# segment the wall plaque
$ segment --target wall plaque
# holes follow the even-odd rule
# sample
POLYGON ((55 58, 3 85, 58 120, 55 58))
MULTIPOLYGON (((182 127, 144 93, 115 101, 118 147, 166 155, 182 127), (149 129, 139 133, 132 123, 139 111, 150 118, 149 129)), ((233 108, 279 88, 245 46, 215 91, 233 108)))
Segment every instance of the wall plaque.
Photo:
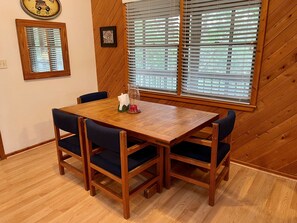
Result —
POLYGON ((35 18, 40 19, 52 19, 58 16, 61 12, 61 4, 59 0, 20 0, 21 5, 24 11, 29 15, 35 18))

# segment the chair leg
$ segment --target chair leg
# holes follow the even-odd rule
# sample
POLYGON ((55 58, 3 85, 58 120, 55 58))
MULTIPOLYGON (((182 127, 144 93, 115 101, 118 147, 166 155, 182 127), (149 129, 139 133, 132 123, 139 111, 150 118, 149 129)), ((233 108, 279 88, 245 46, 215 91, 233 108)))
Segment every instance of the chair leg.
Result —
POLYGON ((65 173, 64 167, 61 165, 62 157, 63 156, 62 151, 57 148, 57 152, 58 160, 59 171, 60 175, 64 175, 65 173))
POLYGON ((216 174, 215 170, 210 170, 210 178, 209 193, 209 204, 210 206, 214 206, 215 201, 215 197, 216 183, 216 174))
POLYGON ((82 158, 83 172, 84 187, 87 192, 89 189, 89 181, 88 177, 89 179, 88 171, 87 162, 85 158, 82 158))
POLYGON ((60 175, 64 175, 65 173, 64 167, 59 164, 59 171, 60 175))
POLYGON ((96 188, 92 185, 90 183, 90 194, 91 196, 95 196, 96 194, 96 188))
POLYGON ((229 155, 226 160, 225 163, 225 168, 227 168, 227 172, 224 178, 225 181, 228 181, 229 180, 229 176, 230 164, 230 155, 229 155))
POLYGON ((90 188, 89 185, 89 183, 86 171, 84 170, 83 169, 83 173, 84 187, 87 192, 90 188))
POLYGON ((88 172, 89 174, 89 182, 90 194, 91 196, 95 196, 96 194, 96 188, 92 185, 92 181, 94 177, 95 173, 95 172, 96 171, 91 168, 90 167, 88 172))
POLYGON ((123 215, 125 219, 126 219, 130 218, 130 214, 129 197, 129 183, 128 179, 125 179, 125 176, 123 180, 122 178, 122 195, 123 211, 123 215))
POLYGON ((162 192, 163 186, 163 176, 164 168, 163 170, 164 156, 164 149, 160 146, 158 146, 159 160, 159 161, 157 165, 157 174, 159 177, 157 188, 157 192, 160 193, 162 192))

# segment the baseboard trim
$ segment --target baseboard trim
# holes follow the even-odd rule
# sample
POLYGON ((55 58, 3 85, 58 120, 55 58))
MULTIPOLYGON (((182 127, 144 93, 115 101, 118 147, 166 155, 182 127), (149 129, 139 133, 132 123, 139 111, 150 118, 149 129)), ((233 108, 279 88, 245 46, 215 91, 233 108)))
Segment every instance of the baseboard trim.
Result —
POLYGON ((286 178, 292 180, 297 180, 297 176, 295 175, 287 174, 276 170, 272 170, 267 168, 256 165, 242 161, 238 160, 235 160, 231 159, 232 162, 236 164, 237 164, 254 169, 259 170, 272 175, 277 175, 275 176, 286 178))
MULTIPOLYGON (((29 150, 34 149, 39 146, 41 146, 51 142, 55 141, 55 138, 53 138, 48 140, 47 140, 43 142, 41 142, 37 144, 21 149, 10 153, 6 154, 7 157, 15 155, 29 150)), ((62 138, 72 135, 71 133, 66 133, 68 134, 65 134, 61 136, 62 138)))
POLYGON ((7 154, 5 155, 8 157, 19 154, 20 153, 33 149, 39 146, 41 146, 54 141, 55 140, 54 138, 34 145, 18 150, 7 154))

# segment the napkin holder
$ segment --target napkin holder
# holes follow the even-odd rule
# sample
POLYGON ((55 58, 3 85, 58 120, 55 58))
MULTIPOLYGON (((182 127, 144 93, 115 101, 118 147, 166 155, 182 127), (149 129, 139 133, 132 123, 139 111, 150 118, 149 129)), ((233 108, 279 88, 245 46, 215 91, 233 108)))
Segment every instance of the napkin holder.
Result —
POLYGON ((125 112, 129 110, 129 105, 130 103, 129 96, 128 94, 124 94, 122 92, 120 96, 118 96, 119 105, 118 110, 120 112, 125 112))

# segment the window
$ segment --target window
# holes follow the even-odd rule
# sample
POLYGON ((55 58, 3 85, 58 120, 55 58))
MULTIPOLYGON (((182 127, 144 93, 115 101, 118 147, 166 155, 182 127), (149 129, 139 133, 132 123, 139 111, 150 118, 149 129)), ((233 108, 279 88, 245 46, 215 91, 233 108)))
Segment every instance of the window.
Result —
POLYGON ((182 93, 187 94, 245 103, 249 103, 251 96, 258 31, 261 4, 261 0, 251 0, 247 1, 237 0, 210 0, 206 1, 196 0, 185 0, 183 21, 184 25, 182 45, 183 43, 182 88, 182 93))
POLYGON ((138 85, 146 96, 209 105, 216 103, 223 107, 232 107, 236 105, 246 110, 252 110, 256 104, 256 99, 263 47, 268 4, 268 0, 182 0, 183 5, 179 6, 179 0, 140 0, 136 1, 130 0, 124 1, 126 6, 129 82, 138 85), (181 16, 181 26, 177 25, 181 16), (166 94, 171 91, 170 95, 166 94), (179 39, 179 31, 181 36, 179 39))
POLYGON ((67 43, 66 28, 64 23, 24 20, 17 20, 16 21, 20 51, 24 78, 26 80, 70 75, 70 71, 68 51, 67 43))
POLYGON ((126 10, 127 22, 128 55, 129 77, 130 84, 136 85, 141 89, 146 89, 169 92, 177 92, 177 86, 178 49, 179 43, 179 0, 152 0, 148 1, 134 2, 127 4, 126 10))

